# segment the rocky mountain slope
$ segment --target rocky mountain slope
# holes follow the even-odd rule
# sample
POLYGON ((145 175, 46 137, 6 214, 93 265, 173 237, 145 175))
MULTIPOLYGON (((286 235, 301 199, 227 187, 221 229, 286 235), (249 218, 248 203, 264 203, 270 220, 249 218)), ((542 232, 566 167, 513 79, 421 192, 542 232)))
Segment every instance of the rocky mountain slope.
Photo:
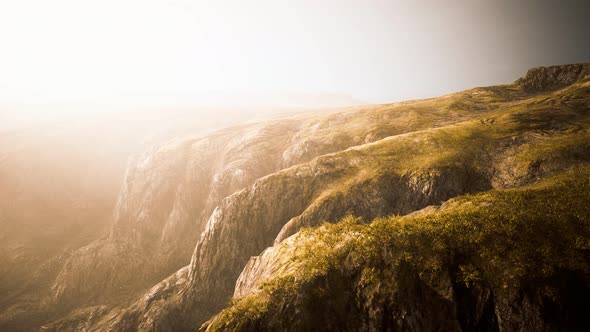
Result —
MULTIPOLYGON (((174 287, 157 287, 124 313, 113 327, 171 330, 183 329, 197 325, 207 316, 226 305, 242 270, 251 256, 295 233, 303 227, 318 226, 322 221, 336 222, 348 213, 367 219, 394 214, 406 214, 462 194, 525 185, 554 172, 560 172, 574 165, 587 163, 589 154, 589 82, 584 74, 579 81, 560 90, 552 90, 521 96, 521 84, 489 89, 498 96, 520 96, 500 104, 495 109, 479 114, 472 119, 438 128, 432 128, 394 136, 321 157, 258 180, 254 185, 225 199, 217 211, 213 213, 193 255, 186 280, 174 287)), ((483 90, 477 89, 468 93, 476 96, 483 90)))
POLYGON ((590 261, 588 257, 590 229, 590 201, 586 194, 590 187, 590 167, 586 165, 526 186, 510 189, 496 189, 482 193, 454 198, 440 206, 406 216, 377 219, 368 224, 353 218, 347 218, 335 225, 325 225, 317 229, 307 229, 249 262, 237 282, 234 304, 201 327, 201 331, 326 331, 343 330, 366 331, 398 330, 421 331, 477 331, 522 330, 541 331, 552 330, 585 331, 589 326, 584 309, 590 305, 590 261))
MULTIPOLYGON (((568 66, 561 68, 542 68, 531 71, 516 83, 528 91, 531 86, 544 87, 522 105, 515 104, 479 119, 415 135, 429 137, 421 142, 419 150, 405 147, 429 174, 434 169, 446 169, 454 163, 477 170, 475 177, 487 178, 489 187, 479 194, 458 196, 440 206, 432 206, 406 216, 378 219, 368 224, 349 217, 332 226, 326 225, 318 229, 306 228, 281 243, 281 232, 274 245, 249 260, 236 281, 233 304, 200 328, 204 331, 231 330, 249 331, 266 330, 296 331, 303 330, 536 330, 586 331, 590 326, 582 308, 589 306, 590 284, 590 266, 588 241, 590 234, 590 199, 587 194, 590 184, 590 105, 588 67, 568 66), (419 152, 433 138, 439 153, 457 150, 450 160, 445 156, 442 163, 424 162, 419 152), (564 90, 549 92, 555 86, 564 90), (462 137, 459 142, 448 137, 462 137)), ((384 140, 355 150, 393 151, 392 147, 384 140)), ((354 209, 350 212, 367 220, 371 215, 354 209)), ((391 138, 400 146, 399 138, 391 138)))
MULTIPOLYGON (((53 307, 68 308, 89 307, 90 311, 101 306, 122 303, 187 264, 201 233, 211 214, 224 198, 252 184, 258 179, 288 167, 308 161, 317 156, 342 150, 349 147, 412 131, 443 126, 476 116, 466 109, 452 105, 465 96, 448 96, 442 103, 436 99, 388 105, 369 106, 333 111, 306 113, 271 121, 229 128, 201 138, 180 139, 138 156, 128 167, 115 211, 113 225, 108 236, 76 251, 68 258, 53 285, 48 303, 53 307)), ((482 102, 478 107, 478 112, 487 112, 489 107, 482 102)), ((492 98, 486 95, 482 101, 492 98)))
MULTIPOLYGON (((535 188, 552 176, 556 186, 567 179, 558 177, 572 168, 584 169, 590 158, 590 65, 572 65, 534 69, 513 84, 469 90, 437 98, 304 114, 224 129, 202 138, 179 139, 136 157, 126 171, 108 236, 79 249, 68 256, 42 300, 41 312, 48 312, 43 330, 126 331, 193 331, 227 306, 234 293, 238 298, 232 307, 204 325, 203 329, 275 329, 312 327, 303 318, 290 322, 279 319, 292 312, 317 311, 318 316, 342 313, 342 298, 329 299, 334 291, 353 298, 358 290, 358 271, 372 268, 391 257, 375 254, 365 260, 350 260, 339 253, 356 249, 356 236, 375 226, 339 221, 351 214, 368 221, 392 215, 407 215, 403 225, 438 216, 441 210, 460 213, 450 208, 426 208, 466 194, 500 195, 516 188, 535 188), (336 251, 322 249, 320 240, 314 250, 307 250, 309 240, 323 237, 324 228, 330 231, 326 245, 336 251), (316 231, 310 230, 325 222, 336 223, 346 230, 325 226, 316 231), (282 282, 301 273, 311 278, 282 282), (317 268, 313 266, 314 254, 321 256, 317 268), (306 258, 295 259, 303 249, 306 258), (343 265, 334 273, 333 265, 343 265)), ((497 308, 484 299, 498 290, 484 278, 476 293, 460 285, 457 291, 421 284, 415 273, 427 271, 437 283, 449 283, 458 274, 437 275, 441 270, 458 268, 468 263, 449 266, 445 241, 436 252, 429 254, 438 269, 416 265, 406 268, 404 262, 383 266, 371 279, 367 308, 355 308, 359 326, 371 330, 385 326, 416 327, 423 319, 407 316, 452 311, 456 317, 438 326, 453 329, 496 319, 486 327, 513 326, 497 323, 508 316, 489 314, 497 308), (421 298, 412 303, 401 303, 395 289, 405 289, 389 278, 399 273, 421 298), (484 314, 457 310, 458 295, 483 307, 484 314), (425 305, 424 311, 411 311, 418 305, 425 305)), ((584 264, 566 265, 585 286, 584 264)), ((586 198, 577 191, 569 194, 578 210, 583 209, 586 198)), ((466 259, 477 271, 468 270, 467 275, 482 273, 489 257, 484 255, 480 266, 466 259)), ((339 329, 347 320, 328 321, 324 329, 339 329)), ((501 298, 505 309, 520 304, 510 296, 501 298)), ((397 225, 398 218, 370 224, 397 225)), ((391 245, 388 238, 365 246, 391 245)), ((512 311, 515 322, 530 316, 512 311)), ((588 221, 584 211, 574 215, 582 222, 588 221)), ((538 318, 539 301, 529 314, 538 318)), ((506 290, 520 295, 519 285, 506 290)), ((555 310, 557 325, 563 311, 555 310)), ((581 241, 588 241, 581 227, 581 241)), ((539 327, 551 328, 541 321, 539 327)))
MULTIPOLYGON (((70 256, 78 249, 106 236, 112 224, 113 212, 129 156, 137 154, 154 144, 161 144, 182 133, 190 133, 196 136, 218 125, 214 117, 203 121, 205 114, 182 110, 171 110, 167 113, 143 111, 118 114, 116 118, 107 113, 96 114, 91 111, 81 111, 77 113, 40 114, 30 113, 15 114, 2 109, 0 113, 0 295, 0 330, 31 330, 41 322, 55 316, 55 310, 49 304, 53 284, 70 256)), ((239 117, 229 120, 218 120, 227 123, 241 121, 239 117)))

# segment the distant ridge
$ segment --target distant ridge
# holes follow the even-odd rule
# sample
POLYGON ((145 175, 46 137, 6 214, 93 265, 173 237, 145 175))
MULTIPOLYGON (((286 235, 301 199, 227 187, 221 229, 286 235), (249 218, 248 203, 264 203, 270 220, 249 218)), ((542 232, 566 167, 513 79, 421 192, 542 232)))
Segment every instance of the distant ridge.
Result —
POLYGON ((559 65, 544 67, 536 67, 529 70, 527 72, 524 76, 515 81, 515 84, 519 85, 529 92, 542 91, 557 89, 574 83, 580 81, 590 79, 590 63, 585 63, 581 64, 575 64, 559 65))

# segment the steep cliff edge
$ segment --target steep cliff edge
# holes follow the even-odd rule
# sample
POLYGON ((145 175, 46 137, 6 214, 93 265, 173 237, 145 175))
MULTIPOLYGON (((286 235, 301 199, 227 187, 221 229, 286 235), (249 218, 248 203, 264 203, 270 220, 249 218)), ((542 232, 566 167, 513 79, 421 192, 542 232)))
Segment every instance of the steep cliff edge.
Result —
POLYGON ((99 303, 126 298, 136 291, 145 289, 186 264, 207 218, 220 199, 274 170, 276 165, 263 158, 280 154, 266 143, 269 137, 275 137, 278 147, 286 143, 279 136, 290 131, 288 122, 265 127, 257 126, 224 131, 206 138, 183 140, 172 142, 137 157, 130 164, 126 172, 114 214, 114 221, 108 236, 74 253, 68 260, 54 283, 52 295, 55 302, 63 304, 75 303, 81 298, 90 299, 99 303))
POLYGON ((351 213, 367 220, 393 214, 406 214, 463 194, 526 185, 573 165, 587 163, 590 150, 588 137, 589 81, 582 79, 556 90, 532 93, 520 84, 475 89, 443 97, 395 104, 364 107, 326 114, 307 114, 261 124, 228 129, 198 140, 182 140, 140 157, 128 170, 117 208, 116 221, 108 238, 92 245, 100 248, 75 253, 54 284, 56 302, 78 301, 72 307, 85 307, 45 326, 46 330, 179 331, 192 330, 225 307, 233 294, 249 292, 235 290, 236 280, 253 287, 252 277, 241 277, 251 257, 280 244, 305 227, 316 227, 324 221, 334 222, 351 213), (102 247, 113 244, 126 258, 113 256, 114 251, 98 254, 102 247), (145 292, 151 281, 163 278, 163 271, 170 276, 145 292), (104 285, 105 275, 115 282, 104 285), (126 301, 141 293, 129 306, 126 301), (124 294, 120 300, 114 299, 115 294, 124 294), (176 273, 171 273, 189 262, 176 273))
POLYGON ((367 220, 392 214, 405 214, 465 193, 526 185, 555 172, 561 172, 571 166, 588 162, 590 149, 588 145, 590 96, 588 80, 582 80, 560 90, 528 95, 517 85, 476 89, 459 94, 426 101, 432 105, 443 103, 452 111, 470 110, 471 119, 434 129, 416 130, 326 155, 260 179, 245 189, 224 199, 211 216, 194 252, 188 272, 188 281, 169 287, 158 285, 132 305, 122 310, 117 309, 95 326, 96 330, 190 330, 224 307, 235 291, 234 286, 250 257, 259 254, 269 246, 280 245, 281 241, 305 227, 319 226, 323 221, 337 222, 349 212, 367 220), (478 107, 479 101, 487 107, 478 107))
POLYGON ((287 167, 308 161, 317 156, 342 150, 352 146, 378 140, 389 136, 443 126, 465 120, 492 110, 494 104, 504 101, 503 93, 481 89, 476 96, 472 91, 447 96, 440 99, 419 100, 395 104, 359 107, 328 112, 311 112, 262 123, 229 128, 201 138, 180 139, 147 152, 135 158, 128 166, 114 214, 114 222, 108 236, 76 251, 63 262, 63 267, 53 285, 48 303, 63 308, 71 308, 122 303, 190 262, 190 256, 204 226, 215 207, 227 196, 252 184, 257 179, 287 167))

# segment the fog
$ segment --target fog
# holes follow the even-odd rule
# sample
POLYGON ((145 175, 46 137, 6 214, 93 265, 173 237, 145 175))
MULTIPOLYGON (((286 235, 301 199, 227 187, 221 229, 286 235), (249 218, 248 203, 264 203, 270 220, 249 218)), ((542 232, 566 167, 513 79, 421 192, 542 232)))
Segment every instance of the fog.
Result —
POLYGON ((589 48, 587 32, 590 28, 587 18, 587 1, 410 1, 357 0, 291 1, 273 0, 241 1, 127 0, 85 1, 63 0, 21 0, 0 3, 0 73, 0 109, 14 111, 33 110, 45 112, 67 108, 77 112, 148 109, 227 107, 295 106, 318 107, 363 103, 377 103, 434 96, 475 86, 499 84, 512 81, 528 68, 535 66, 588 61, 589 48))

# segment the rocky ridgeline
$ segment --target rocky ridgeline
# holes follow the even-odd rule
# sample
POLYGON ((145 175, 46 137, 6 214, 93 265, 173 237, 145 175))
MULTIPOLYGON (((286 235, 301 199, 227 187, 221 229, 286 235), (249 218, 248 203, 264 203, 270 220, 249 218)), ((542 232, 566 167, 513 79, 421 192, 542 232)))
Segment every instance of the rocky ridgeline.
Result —
MULTIPOLYGON (((394 214, 406 214, 462 194, 490 189, 496 185, 499 174, 506 178, 501 183, 512 186, 532 180, 531 168, 505 176, 497 166, 515 158, 509 151, 531 143, 532 138, 525 127, 528 120, 519 113, 508 118, 502 112, 503 102, 518 103, 525 113, 528 106, 540 101, 533 95, 522 95, 519 86, 528 91, 528 85, 519 79, 516 85, 487 90, 483 93, 466 92, 435 99, 352 110, 337 114, 303 116, 268 123, 228 129, 202 139, 177 142, 141 156, 128 170, 117 206, 114 223, 109 237, 80 250, 69 259, 54 285, 54 303, 71 303, 71 307, 85 307, 89 309, 46 325, 48 330, 79 329, 83 326, 90 331, 191 331, 225 307, 233 294, 244 292, 236 289, 236 282, 252 285, 259 276, 244 266, 256 266, 250 259, 279 244, 304 227, 314 227, 324 221, 335 222, 350 213, 367 219, 394 214), (123 299, 137 298, 131 305, 113 305, 113 297, 122 288, 129 290, 123 299), (108 310, 83 300, 94 297, 109 305, 108 310), (495 129, 503 123, 508 127, 497 137, 495 129), (493 120, 480 121, 489 112, 493 120), (164 279, 147 291, 148 284, 164 279)), ((534 169, 536 177, 564 165, 544 163, 534 169)), ((562 93, 567 97, 580 91, 573 87, 562 93)), ((547 105, 569 109, 560 101, 547 105)))
POLYGON ((544 67, 537 67, 529 70, 524 77, 518 79, 515 83, 530 92, 538 92, 561 88, 579 81, 590 79, 590 64, 572 64, 570 65, 564 65, 544 67))

